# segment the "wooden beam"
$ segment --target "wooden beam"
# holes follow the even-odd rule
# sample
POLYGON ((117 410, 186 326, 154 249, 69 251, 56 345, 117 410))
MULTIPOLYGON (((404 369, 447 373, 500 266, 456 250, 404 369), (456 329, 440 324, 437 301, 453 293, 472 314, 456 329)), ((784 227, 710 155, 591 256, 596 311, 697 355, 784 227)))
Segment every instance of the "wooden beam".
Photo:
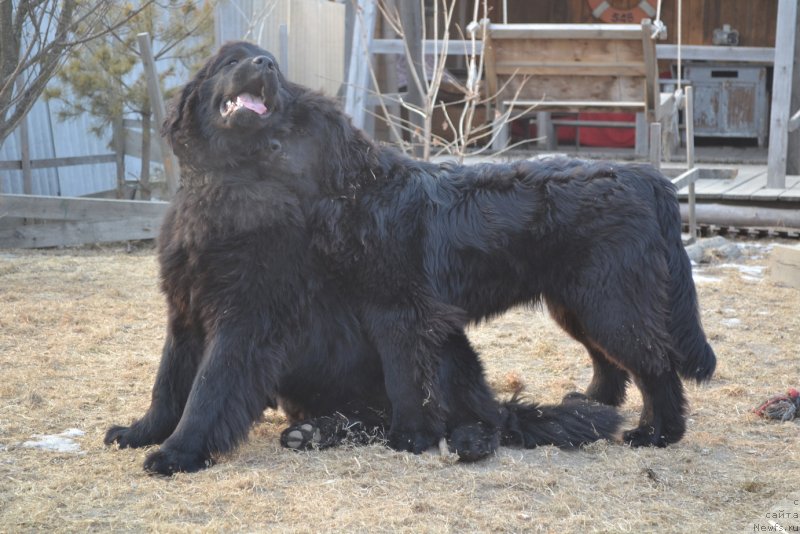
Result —
POLYGON ((5 230, 0 230, 0 248, 39 248, 63 246, 73 246, 92 243, 97 243, 144 239, 152 239, 156 237, 161 223, 161 219, 146 217, 132 217, 134 218, 96 221, 59 222, 55 223, 27 225, 5 230))
POLYGON ((662 126, 661 123, 655 122, 650 124, 649 155, 649 159, 652 166, 657 169, 661 169, 661 130, 662 126))
POLYGON ((700 170, 697 168, 693 168, 684 172, 671 180, 675 187, 679 190, 686 186, 695 182, 698 179, 700 170))
POLYGON ((641 26, 637 24, 553 24, 546 23, 539 24, 488 24, 488 30, 494 39, 510 39, 514 38, 533 39, 625 39, 636 40, 641 39, 641 26))
POLYGON ((347 84, 345 92, 345 111, 352 119, 355 126, 359 128, 364 128, 366 118, 365 107, 366 96, 371 86, 369 82, 369 70, 371 66, 371 54, 376 14, 376 6, 373 0, 359 0, 355 10, 355 22, 348 71, 347 84))
MULTIPOLYGON (((115 162, 116 154, 101 154, 103 155, 80 156, 31 160, 29 162, 31 169, 35 169, 57 167, 109 163, 115 162)), ((22 169, 23 163, 20 161, 0 161, 0 170, 18 170, 22 169)))
MULTIPOLYGON (((775 48, 769 47, 714 46, 700 45, 681 45, 681 61, 702 60, 722 62, 753 63, 770 65, 774 62, 775 48)), ((658 59, 669 60, 677 60, 678 54, 678 46, 671 44, 656 44, 656 54, 658 59)))
POLYGON ((101 221, 115 219, 144 218, 161 221, 169 203, 156 201, 134 201, 110 199, 94 199, 75 197, 63 197, 24 195, 0 195, 0 217, 25 218, 48 220, 73 221, 101 221))
POLYGON ((154 114, 156 123, 156 132, 161 144, 162 161, 166 177, 168 192, 171 198, 177 192, 179 185, 179 175, 178 164, 171 151, 166 141, 158 132, 165 119, 166 112, 151 47, 150 35, 145 32, 137 35, 138 42, 148 87, 148 94, 154 114))
POLYGON ((788 142, 788 125, 790 113, 792 74, 793 69, 798 0, 779 0, 777 19, 775 58, 773 76, 769 139, 767 188, 785 188, 788 142))
MULTIPOLYGON (((404 55, 405 53, 403 42, 401 39, 393 39, 384 38, 380 39, 373 39, 371 51, 374 54, 393 54, 404 55)), ((471 53, 473 43, 469 40, 450 39, 448 43, 447 55, 467 55, 471 53)), ((436 40, 428 39, 423 42, 423 47, 425 54, 441 53, 444 47, 444 40, 436 40)), ((475 45, 477 55, 483 52, 483 44, 480 40, 476 40, 475 45)))
MULTIPOLYGON (((790 109, 794 114, 790 120, 788 128, 789 133, 787 151, 787 162, 786 173, 789 175, 800 175, 800 30, 795 29, 795 34, 792 84, 792 93, 790 99, 790 109)), ((797 15, 796 28, 800 27, 800 7, 797 8, 797 15)))

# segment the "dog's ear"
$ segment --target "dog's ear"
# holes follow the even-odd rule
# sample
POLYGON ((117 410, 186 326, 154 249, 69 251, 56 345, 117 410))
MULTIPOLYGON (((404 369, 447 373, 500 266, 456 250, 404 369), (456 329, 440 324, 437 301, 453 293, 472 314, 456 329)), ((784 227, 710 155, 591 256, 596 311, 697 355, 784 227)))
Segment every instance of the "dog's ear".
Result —
POLYGON ((168 110, 160 131, 161 135, 167 139, 175 154, 180 158, 188 139, 186 139, 186 133, 192 129, 190 123, 193 109, 196 104, 197 98, 196 92, 202 79, 199 74, 195 78, 184 86, 178 95, 173 98, 169 105, 168 110))

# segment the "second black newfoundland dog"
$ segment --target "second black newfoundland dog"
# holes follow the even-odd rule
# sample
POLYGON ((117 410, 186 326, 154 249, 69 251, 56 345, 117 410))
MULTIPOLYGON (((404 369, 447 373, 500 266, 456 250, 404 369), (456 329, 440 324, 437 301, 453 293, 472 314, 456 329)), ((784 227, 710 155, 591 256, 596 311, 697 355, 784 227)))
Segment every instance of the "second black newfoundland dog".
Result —
POLYGON ((567 447, 614 436, 621 420, 613 407, 623 402, 627 382, 633 380, 644 396, 640 424, 622 436, 632 446, 661 446, 678 441, 684 433, 685 396, 679 375, 700 381, 711 378, 716 360, 701 328, 690 265, 681 243, 678 203, 673 185, 651 167, 559 158, 502 165, 437 165, 416 161, 367 139, 332 100, 284 79, 271 53, 241 41, 225 45, 182 90, 163 129, 182 165, 184 181, 163 224, 159 244, 162 284, 169 308, 167 337, 148 412, 129 427, 110 427, 104 441, 128 448, 162 443, 145 461, 146 470, 163 474, 200 469, 242 440, 265 408, 281 405, 294 423, 282 436, 284 446, 331 445, 349 434, 363 440, 383 433, 390 447, 420 453, 443 438, 465 460, 481 459, 502 443, 531 447, 546 443, 567 447), (466 324, 495 316, 516 305, 543 303, 561 326, 588 349, 595 371, 585 396, 575 393, 555 407, 496 401, 485 382, 481 363, 463 332, 466 324))

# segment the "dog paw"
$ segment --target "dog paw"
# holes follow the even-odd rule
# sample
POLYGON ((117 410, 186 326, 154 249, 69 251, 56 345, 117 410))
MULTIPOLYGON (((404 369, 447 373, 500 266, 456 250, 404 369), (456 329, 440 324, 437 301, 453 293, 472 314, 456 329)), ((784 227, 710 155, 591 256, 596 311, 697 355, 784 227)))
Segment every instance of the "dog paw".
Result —
POLYGON ((479 460, 491 454, 498 448, 500 440, 500 431, 478 422, 479 423, 466 424, 455 428, 450 434, 447 440, 450 451, 458 455, 460 461, 471 462, 479 460))
POLYGON ((322 436, 319 427, 315 426, 307 422, 294 425, 287 428, 281 433, 280 442, 283 447, 295 450, 305 450, 318 447, 322 440, 322 436))
POLYGON ((586 402, 590 401, 590 397, 585 394, 585 393, 577 391, 573 391, 564 395, 562 399, 562 403, 579 402, 586 402))
POLYGON ((411 452, 415 454, 419 454, 438 444, 439 438, 431 432, 419 431, 395 431, 393 430, 389 432, 387 443, 390 448, 398 451, 411 452))
POLYGON ((168 476, 178 472, 195 472, 213 465, 213 461, 205 455, 195 452, 188 452, 172 449, 162 448, 147 456, 144 463, 144 470, 152 474, 156 474, 168 476))
POLYGON ((668 443, 664 435, 659 432, 656 432, 652 426, 640 426, 623 433, 623 442, 633 447, 642 447, 646 446, 661 447, 665 447, 668 443))
POLYGON ((135 427, 112 426, 108 430, 104 438, 104 444, 109 446, 115 443, 121 448, 136 448, 157 443, 156 441, 145 437, 141 433, 136 431, 135 427))

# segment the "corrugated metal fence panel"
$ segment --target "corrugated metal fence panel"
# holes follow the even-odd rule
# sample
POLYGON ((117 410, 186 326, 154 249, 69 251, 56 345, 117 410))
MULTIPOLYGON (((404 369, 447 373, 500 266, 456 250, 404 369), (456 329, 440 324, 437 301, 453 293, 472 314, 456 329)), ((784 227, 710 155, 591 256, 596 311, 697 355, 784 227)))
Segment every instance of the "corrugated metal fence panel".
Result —
MULTIPOLYGON (((46 102, 41 99, 35 105, 33 110, 27 117, 30 158, 33 160, 55 158, 54 141, 50 126, 49 108, 46 102)), ((59 173, 57 168, 32 169, 32 193, 40 195, 59 195, 59 173)))
MULTIPOLYGON (((0 172, 0 192, 11 194, 23 194, 23 185, 22 172, 20 171, 2 169, 0 172)), ((0 161, 9 161, 18 160, 20 152, 18 138, 19 131, 18 130, 11 133, 0 145, 0 161)))
MULTIPOLYGON (((33 107, 24 120, 26 121, 28 128, 28 145, 31 159, 44 159, 54 157, 53 141, 49 125, 49 111, 46 103, 40 99, 33 107)), ((59 185, 58 169, 53 168, 31 169, 31 193, 38 195, 58 195, 59 185)), ((21 157, 21 131, 18 127, 3 143, 0 153, 0 158, 4 161, 18 161, 21 157)), ((3 191, 20 194, 24 192, 23 176, 21 171, 0 170, 3 177, 3 191)))
MULTIPOLYGON (((97 138, 90 130, 90 117, 84 116, 62 122, 57 119, 61 103, 39 99, 27 115, 28 134, 30 158, 35 160, 77 156, 86 156, 111 153, 109 146, 110 132, 104 140, 97 138)), ((113 163, 100 164, 40 168, 31 170, 31 192, 35 195, 66 196, 80 196, 116 188, 116 171, 113 163)), ((18 161, 21 157, 21 133, 18 127, 3 143, 0 149, 0 161, 18 161)), ((0 184, 4 193, 20 194, 24 192, 22 171, 13 170, 0 170, 0 184)))
MULTIPOLYGON (((114 153, 110 147, 111 135, 110 126, 100 139, 91 130, 91 117, 83 116, 65 121, 57 120, 58 114, 63 104, 57 101, 50 102, 55 157, 67 157, 109 154, 114 153)), ((111 190, 116 188, 116 168, 114 163, 96 164, 59 167, 58 171, 61 196, 81 196, 99 192, 111 190)))

